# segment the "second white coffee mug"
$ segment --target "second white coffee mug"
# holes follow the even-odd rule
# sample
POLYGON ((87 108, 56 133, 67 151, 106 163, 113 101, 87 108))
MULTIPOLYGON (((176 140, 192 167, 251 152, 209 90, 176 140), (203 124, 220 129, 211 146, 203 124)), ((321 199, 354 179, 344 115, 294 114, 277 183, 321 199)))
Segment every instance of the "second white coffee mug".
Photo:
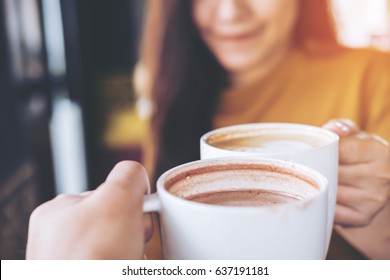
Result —
POLYGON ((230 126, 216 129, 207 133, 201 137, 200 141, 201 159, 220 157, 230 157, 234 156, 247 157, 272 158, 286 160, 303 164, 318 171, 328 179, 329 183, 328 213, 329 217, 327 226, 328 246, 330 241, 333 225, 338 184, 338 145, 339 139, 338 135, 328 130, 318 127, 304 124, 284 123, 255 123, 230 126))

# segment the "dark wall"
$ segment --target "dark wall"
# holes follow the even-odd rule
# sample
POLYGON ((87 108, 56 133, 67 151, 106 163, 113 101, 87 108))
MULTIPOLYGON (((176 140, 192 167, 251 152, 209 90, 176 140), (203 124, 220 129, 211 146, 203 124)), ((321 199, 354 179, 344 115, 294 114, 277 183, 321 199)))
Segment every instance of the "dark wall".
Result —
POLYGON ((107 107, 104 97, 104 82, 116 75, 126 75, 130 76, 137 59, 138 38, 143 11, 144 0, 119 0, 115 1, 97 0, 86 0, 82 1, 72 0, 61 0, 62 5, 64 25, 69 87, 72 98, 81 103, 84 119, 89 187, 93 188, 99 185, 105 178, 111 167, 106 164, 108 153, 103 143, 103 134, 106 123, 107 107))
POLYGON ((67 89, 71 98, 80 104, 82 109, 87 153, 88 183, 91 188, 98 186, 105 178, 108 172, 107 159, 107 151, 102 142, 107 110, 103 95, 104 91, 103 86, 105 80, 116 75, 130 75, 137 57, 137 42, 139 27, 142 16, 142 7, 144 0, 117 0, 113 1, 99 0, 60 0, 62 10, 67 70, 63 77, 52 77, 48 71, 41 1, 0 0, 0 229, 0 259, 24 259, 29 215, 37 205, 54 197, 55 193, 49 126, 51 114, 51 102, 54 94, 60 89, 67 89), (25 26, 25 30, 38 30, 40 41, 40 48, 31 50, 26 43, 29 37, 18 28, 8 29, 10 17, 21 26, 27 22, 23 20, 22 6, 28 2, 36 7, 28 13, 37 19, 36 26, 25 26), (13 70, 19 58, 21 58, 22 73, 13 70), (6 7, 10 4, 14 6, 11 15, 6 7), (28 70, 31 65, 36 68, 30 75, 28 70), (14 50, 19 50, 16 58, 14 50), (11 37, 19 39, 14 42, 11 37))
MULTIPOLYGON (((54 196, 54 189, 50 145, 47 126, 50 112, 50 104, 45 67, 46 63, 43 47, 32 50, 27 43, 27 35, 20 30, 27 28, 19 16, 21 10, 20 1, 0 0, 0 7, 0 144, 0 226, 1 230, 0 243, 0 259, 23 259, 25 255, 25 249, 29 215, 36 206, 54 196), (18 28, 10 29, 11 20, 18 28), (9 4, 15 4, 11 10, 9 4), (13 30, 13 35, 9 32, 13 30)), ((32 2, 37 10, 35 26, 31 26, 39 34, 41 46, 43 42, 42 29, 39 11, 39 2, 32 2)))

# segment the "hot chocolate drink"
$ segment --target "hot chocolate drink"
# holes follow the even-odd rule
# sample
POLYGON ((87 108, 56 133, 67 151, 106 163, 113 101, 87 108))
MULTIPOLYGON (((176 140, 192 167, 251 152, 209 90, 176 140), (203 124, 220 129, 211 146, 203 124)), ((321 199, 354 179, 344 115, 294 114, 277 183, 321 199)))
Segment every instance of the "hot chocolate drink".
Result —
POLYGON ((234 190, 207 192, 194 195, 185 198, 189 200, 202 203, 218 205, 243 206, 256 206, 260 207, 265 206, 269 207, 270 206, 301 200, 303 198, 288 193, 276 191, 269 190, 255 189, 242 189, 238 190, 234 190))
POLYGON ((286 153, 312 149, 320 146, 326 144, 326 141, 317 135, 313 134, 302 134, 302 132, 298 133, 273 130, 274 131, 239 131, 212 135, 207 139, 207 143, 212 146, 222 149, 246 152, 271 153, 286 153))
POLYGON ((215 164, 208 166, 206 165, 201 168, 193 169, 176 174, 167 181, 165 186, 170 193, 183 199, 213 205, 240 206, 251 206, 264 207, 277 206, 282 204, 312 199, 318 192, 318 186, 316 182, 297 174, 292 171, 277 167, 258 164, 253 164, 249 162, 245 164, 215 164))

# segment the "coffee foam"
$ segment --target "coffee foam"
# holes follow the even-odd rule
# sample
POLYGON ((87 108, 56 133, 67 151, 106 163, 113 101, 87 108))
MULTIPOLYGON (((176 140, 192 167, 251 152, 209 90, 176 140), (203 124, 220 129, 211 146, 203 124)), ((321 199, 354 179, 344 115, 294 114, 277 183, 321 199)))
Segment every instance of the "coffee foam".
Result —
POLYGON ((254 127, 253 129, 248 128, 222 129, 217 132, 208 134, 206 141, 209 145, 222 149, 246 152, 271 153, 285 153, 306 150, 323 146, 329 143, 329 139, 312 131, 304 130, 299 130, 286 127, 284 128, 275 128, 271 127, 265 128, 258 128, 254 127))
MULTIPOLYGON (((272 140, 268 141, 257 142, 253 141, 245 144, 237 141, 234 141, 233 145, 225 146, 220 146, 221 148, 225 148, 231 150, 247 152, 260 153, 286 153, 296 151, 308 150, 314 147, 307 143, 299 141, 293 140, 272 140)), ((255 139, 250 139, 253 140, 255 139)))
POLYGON ((286 193, 304 199, 309 199, 317 194, 319 187, 318 182, 308 176, 303 175, 293 169, 289 169, 278 166, 263 164, 255 164, 239 162, 228 164, 224 163, 218 164, 212 164, 200 165, 198 167, 190 168, 181 172, 174 173, 167 177, 165 185, 168 192, 178 197, 186 199, 188 197, 206 193, 222 191, 253 190, 261 190, 286 193))

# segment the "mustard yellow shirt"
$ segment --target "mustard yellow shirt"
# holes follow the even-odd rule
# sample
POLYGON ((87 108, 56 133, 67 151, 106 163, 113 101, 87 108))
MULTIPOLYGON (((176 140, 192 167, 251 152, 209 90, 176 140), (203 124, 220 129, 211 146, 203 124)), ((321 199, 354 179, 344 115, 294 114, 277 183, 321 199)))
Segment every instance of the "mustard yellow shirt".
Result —
POLYGON ((213 123, 216 128, 235 124, 259 122, 289 122, 309 124, 320 126, 329 120, 335 118, 347 118, 353 120, 364 130, 371 133, 375 133, 390 141, 390 54, 366 49, 342 49, 321 53, 312 53, 299 49, 294 49, 284 62, 266 76, 250 85, 243 88, 228 90, 222 93, 220 105, 215 115, 213 123))
MULTIPOLYGON (((271 71, 268 75, 245 87, 236 89, 229 89, 222 93, 221 100, 213 121, 214 128, 243 123, 266 122, 288 122, 308 124, 319 126, 334 118, 347 118, 352 120, 362 129, 369 133, 374 133, 390 141, 390 54, 366 49, 342 49, 331 51, 321 51, 312 53, 302 49, 295 49, 289 55, 277 68, 271 71)), ((332 258, 341 259, 358 258, 356 251, 334 231, 328 257, 332 258)), ((381 218, 376 218, 373 222, 378 227, 384 217, 388 217, 389 209, 388 205, 381 218)))

